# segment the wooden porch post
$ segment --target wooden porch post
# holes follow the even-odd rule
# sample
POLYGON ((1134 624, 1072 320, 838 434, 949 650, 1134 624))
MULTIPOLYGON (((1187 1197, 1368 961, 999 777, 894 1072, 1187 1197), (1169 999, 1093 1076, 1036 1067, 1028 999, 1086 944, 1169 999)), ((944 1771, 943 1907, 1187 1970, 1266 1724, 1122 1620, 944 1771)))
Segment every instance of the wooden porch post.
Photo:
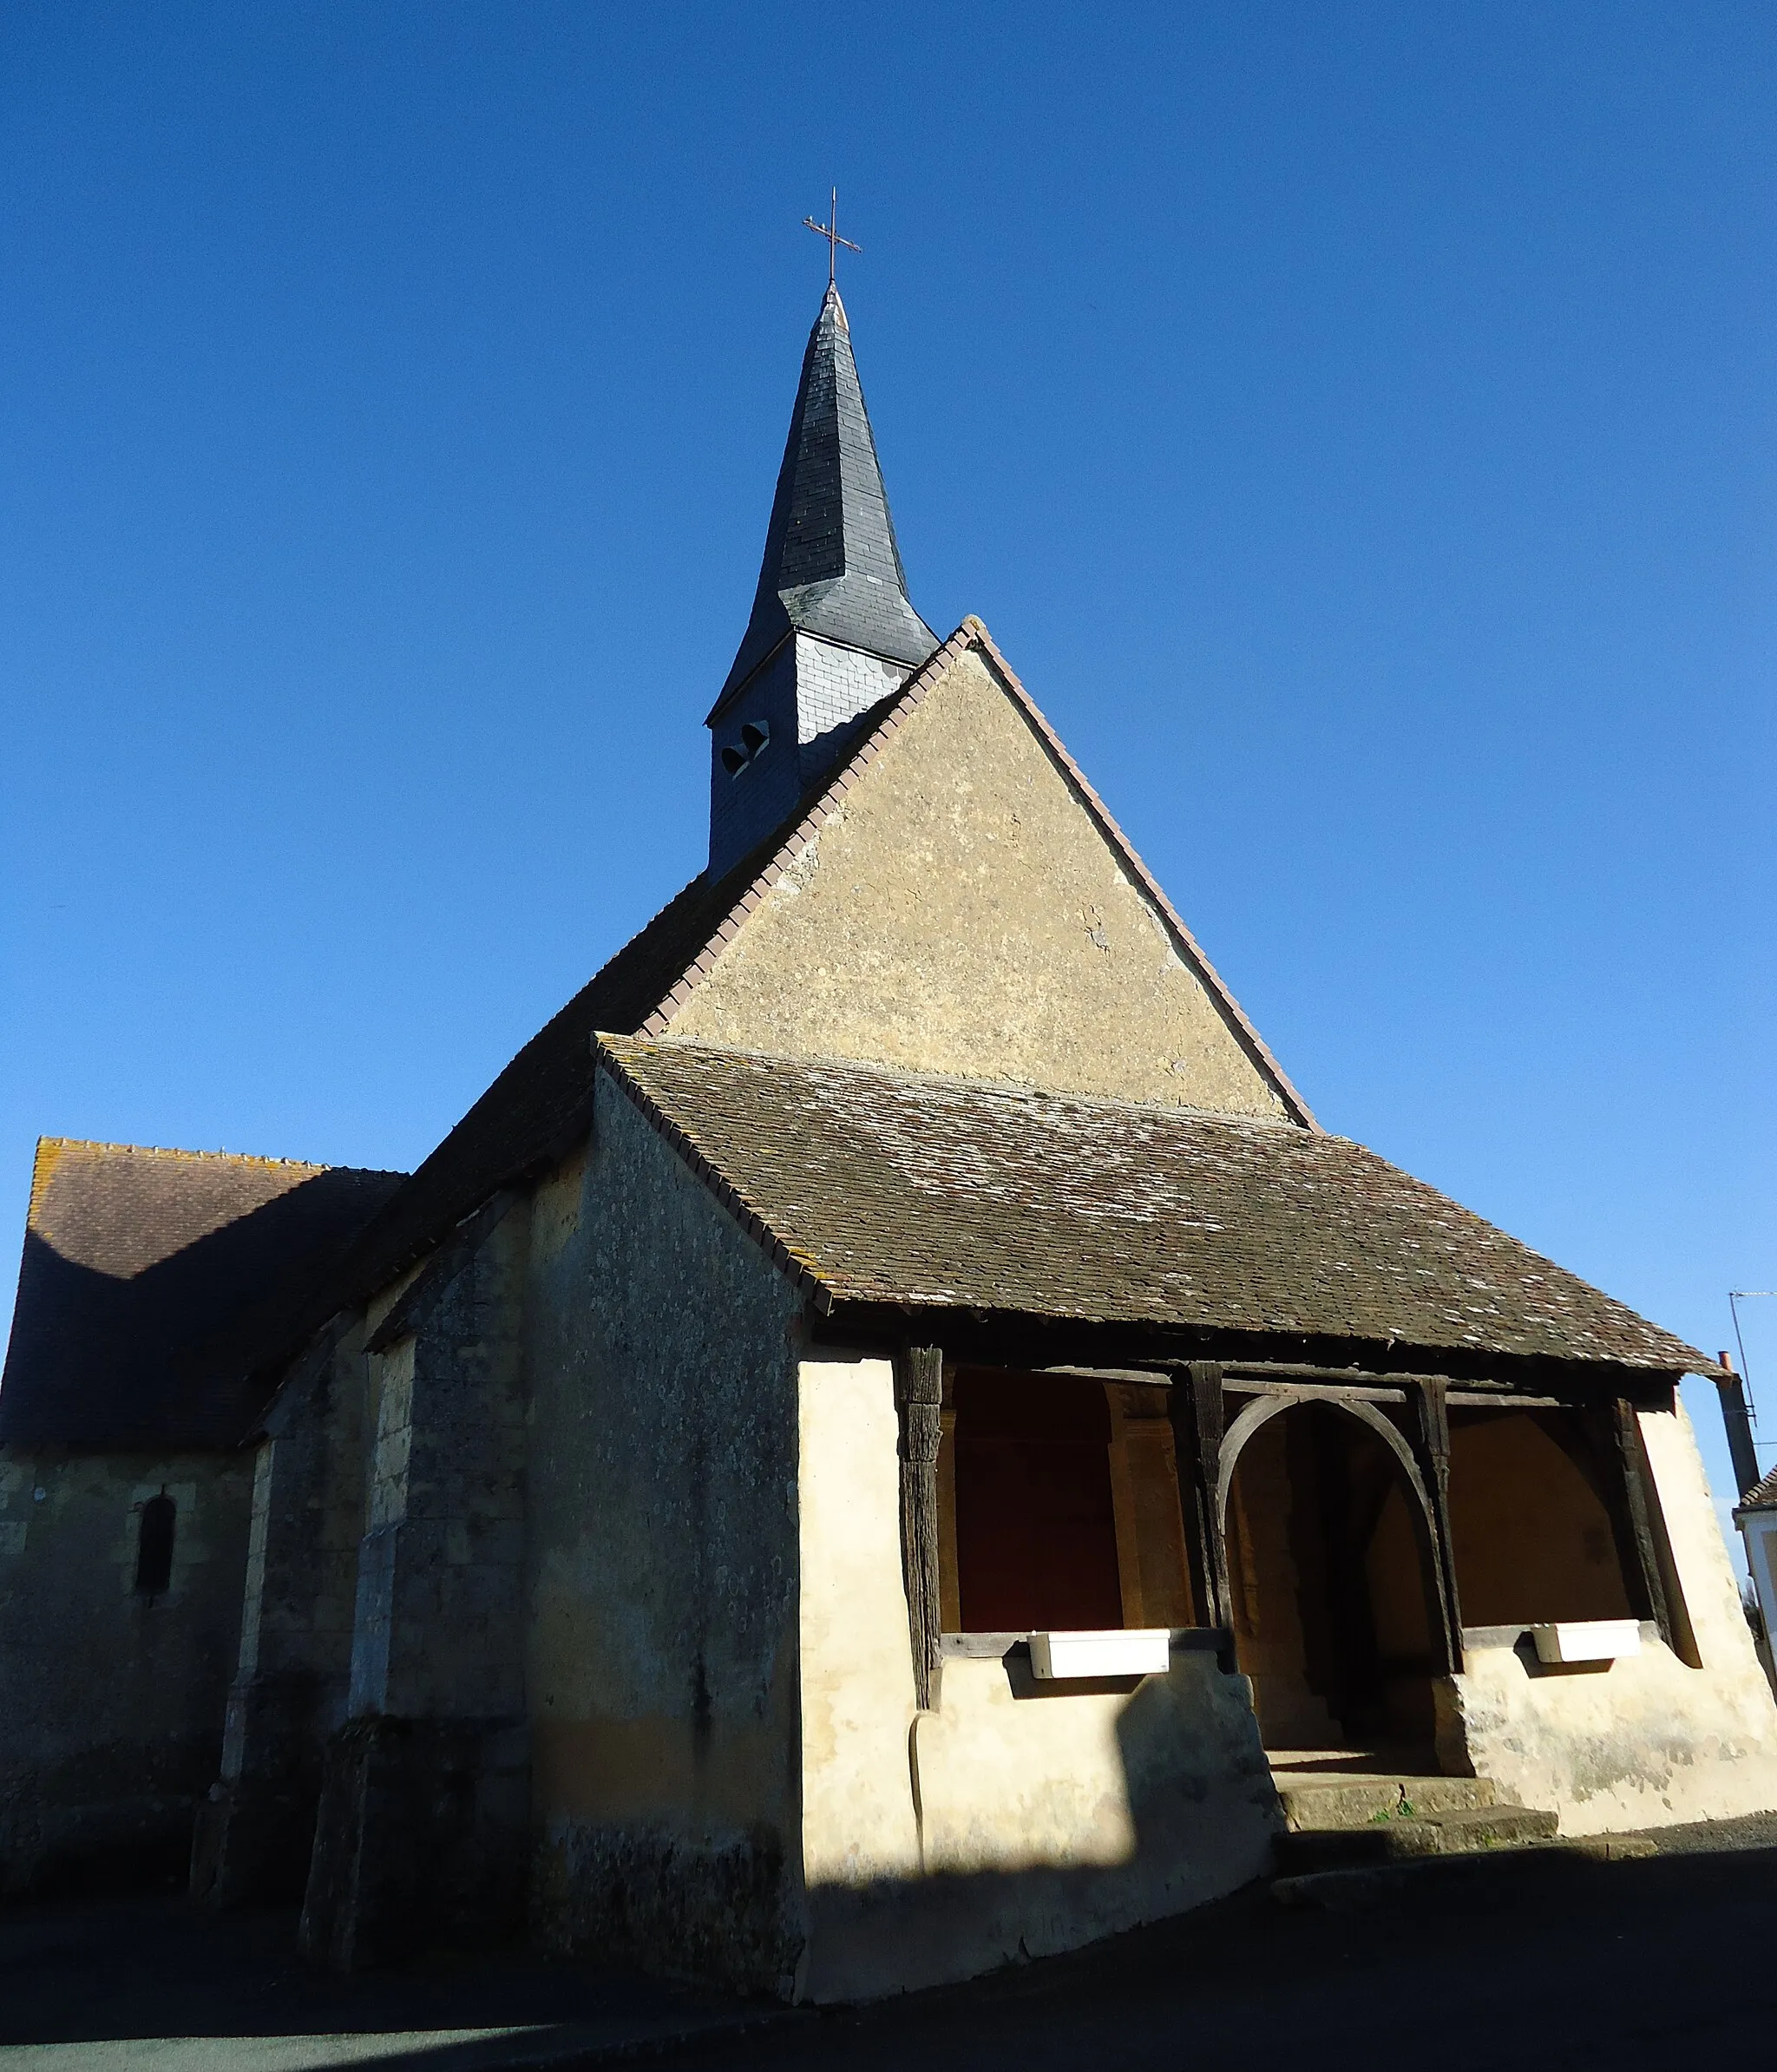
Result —
POLYGON ((1662 1640, 1670 1647, 1675 1647, 1673 1619, 1656 1538, 1649 1483, 1649 1471, 1635 1406, 1627 1399, 1617 1398, 1613 1404, 1613 1421, 1629 1524, 1649 1609, 1662 1640))
POLYGON ((1455 1569, 1449 1494, 1450 1450, 1446 1381, 1440 1376, 1417 1377, 1408 1393, 1413 1417, 1413 1440, 1429 1503, 1429 1519, 1440 1620, 1441 1674, 1458 1674, 1462 1667, 1460 1607, 1455 1569))
POLYGON ((1169 1400, 1181 1510, 1190 1560, 1193 1595, 1200 1623, 1210 1627, 1227 1627, 1231 1616, 1223 1532, 1218 1493, 1224 1433, 1222 1365, 1196 1361, 1175 1373, 1169 1400))
POLYGON ((898 1411, 902 1545, 916 1703, 921 1711, 933 1709, 941 1629, 937 1466, 941 1435, 943 1353, 939 1347, 908 1347, 897 1365, 895 1393, 898 1411))

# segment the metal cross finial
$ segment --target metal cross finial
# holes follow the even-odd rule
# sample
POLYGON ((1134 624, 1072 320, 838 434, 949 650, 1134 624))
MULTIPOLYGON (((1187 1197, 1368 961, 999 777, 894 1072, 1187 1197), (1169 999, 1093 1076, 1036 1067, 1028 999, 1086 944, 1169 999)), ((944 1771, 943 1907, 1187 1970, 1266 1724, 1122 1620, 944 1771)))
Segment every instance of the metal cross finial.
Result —
POLYGON ((836 229, 836 187, 831 191, 829 223, 822 225, 810 216, 803 218, 804 226, 828 239, 829 246, 829 287, 836 286, 836 250, 841 245, 856 252, 861 252, 861 246, 839 235, 836 229))

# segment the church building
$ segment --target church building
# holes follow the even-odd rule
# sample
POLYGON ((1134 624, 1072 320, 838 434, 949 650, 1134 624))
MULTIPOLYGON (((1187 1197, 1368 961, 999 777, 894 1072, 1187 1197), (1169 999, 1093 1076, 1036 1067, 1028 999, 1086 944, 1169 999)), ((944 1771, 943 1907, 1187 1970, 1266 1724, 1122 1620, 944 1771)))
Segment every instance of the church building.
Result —
POLYGON ((1777 1807, 1777 1723, 1676 1384, 1715 1363, 1380 1158, 1321 1128, 980 620, 939 639, 910 601, 841 298, 830 286, 808 343, 751 617, 711 710, 708 864, 519 1053, 411 1177, 271 1168, 216 1216, 115 1245, 97 1178, 59 1221, 69 1160, 147 1172, 184 1154, 48 1146, 0 1402, 0 1655, 40 1713, 0 1696, 3 1848, 52 1771, 64 1826, 149 1800, 192 1844, 193 1893, 211 1905, 299 1898, 305 1948, 345 1968, 520 1932, 543 1948, 802 2000, 843 2001, 964 1977, 1188 1908, 1266 1874, 1319 1784, 1356 1775, 1387 1812, 1492 1839, 1603 1833, 1777 1807), (92 1341, 89 1320, 159 1274, 187 1310, 163 1346, 196 1345, 216 1262, 266 1298, 200 1361, 92 1341), (73 1606, 82 1590, 144 1675, 182 1694, 180 1762, 161 1767, 73 1606), (201 1597, 153 1590, 175 1484, 217 1517, 201 1597), (333 1221, 298 1261, 279 1208, 311 1189, 333 1221), (58 1559, 58 1621, 33 1610, 58 1559))

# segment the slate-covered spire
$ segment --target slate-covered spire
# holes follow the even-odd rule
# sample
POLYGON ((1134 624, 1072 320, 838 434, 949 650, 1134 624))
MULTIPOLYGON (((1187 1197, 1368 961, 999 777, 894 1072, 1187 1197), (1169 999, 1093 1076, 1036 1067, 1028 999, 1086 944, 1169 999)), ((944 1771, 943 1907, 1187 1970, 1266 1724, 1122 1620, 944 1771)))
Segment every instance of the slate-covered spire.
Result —
POLYGON ((905 579, 843 310, 836 288, 829 285, 810 338, 770 517, 760 577, 750 621, 718 704, 718 710, 793 629, 915 667, 939 645, 907 598, 905 579))
POLYGON ((940 644, 910 604, 841 298, 829 284, 808 345, 773 505, 758 586, 745 634, 708 722, 711 733, 711 868, 723 870, 772 833, 844 751, 865 714, 906 680, 940 644))

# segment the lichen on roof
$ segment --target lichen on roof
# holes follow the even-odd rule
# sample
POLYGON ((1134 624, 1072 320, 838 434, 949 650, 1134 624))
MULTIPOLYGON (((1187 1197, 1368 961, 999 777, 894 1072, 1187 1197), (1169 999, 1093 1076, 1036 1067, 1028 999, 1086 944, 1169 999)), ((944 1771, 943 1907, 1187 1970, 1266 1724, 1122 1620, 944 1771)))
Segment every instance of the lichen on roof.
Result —
POLYGON ((1286 1125, 828 1060, 797 1060, 670 1039, 645 1041, 603 1037, 600 1057, 616 1083, 728 1196, 821 1302, 978 1309, 1056 1321, 1149 1325, 1189 1331, 1303 1335, 1446 1352, 1627 1366, 1669 1374, 1714 1366, 1692 1347, 1351 1140, 1286 1125))

